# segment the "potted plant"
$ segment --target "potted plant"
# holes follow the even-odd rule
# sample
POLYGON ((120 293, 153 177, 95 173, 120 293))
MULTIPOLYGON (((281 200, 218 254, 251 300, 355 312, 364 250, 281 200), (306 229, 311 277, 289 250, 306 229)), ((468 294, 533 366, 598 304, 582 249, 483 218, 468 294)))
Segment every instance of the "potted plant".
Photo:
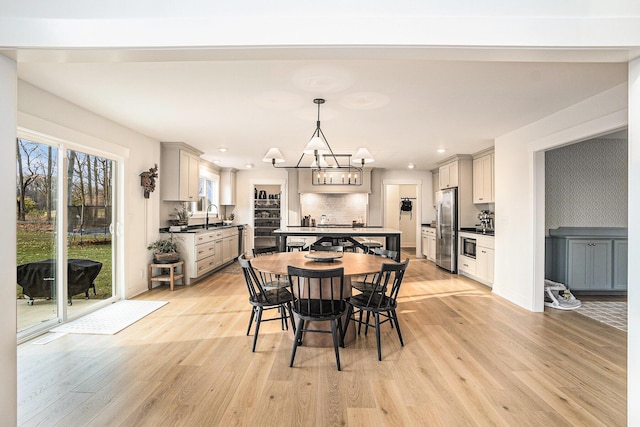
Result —
POLYGON ((192 215, 187 209, 184 205, 179 208, 174 208, 175 214, 174 214, 177 219, 175 225, 188 225, 188 223, 189 217, 192 215))
POLYGON ((157 240, 148 245, 147 249, 153 251, 154 259, 154 263, 171 263, 179 261, 180 257, 177 244, 173 239, 173 235, 172 233, 170 239, 162 238, 157 240))

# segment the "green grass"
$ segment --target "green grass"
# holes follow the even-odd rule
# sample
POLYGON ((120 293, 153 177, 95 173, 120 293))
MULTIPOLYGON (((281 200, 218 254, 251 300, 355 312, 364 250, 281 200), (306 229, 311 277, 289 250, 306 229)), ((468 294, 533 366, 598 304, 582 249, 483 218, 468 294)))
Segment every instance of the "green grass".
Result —
MULTIPOLYGON (((68 257, 88 259, 100 262, 104 265, 95 281, 97 296, 90 294, 91 298, 103 299, 112 296, 111 278, 112 274, 112 261, 111 257, 112 251, 110 237, 104 242, 104 235, 94 236, 83 236, 82 243, 78 236, 68 235, 68 257)), ((52 231, 34 230, 27 230, 17 227, 17 265, 40 260, 55 258, 55 235, 52 231)), ((17 284, 17 297, 22 299, 22 288, 17 284)), ((79 295, 75 298, 84 298, 84 295, 79 295)))

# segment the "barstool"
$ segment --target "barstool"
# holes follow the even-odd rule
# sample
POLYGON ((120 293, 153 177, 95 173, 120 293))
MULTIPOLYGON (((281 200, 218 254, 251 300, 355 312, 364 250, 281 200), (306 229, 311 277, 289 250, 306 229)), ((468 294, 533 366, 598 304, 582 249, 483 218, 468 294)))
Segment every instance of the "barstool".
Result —
POLYGON ((344 252, 355 252, 356 247, 355 246, 352 242, 348 241, 344 240, 346 241, 341 241, 340 244, 344 248, 344 252))
POLYGON ((304 249, 305 243, 305 242, 296 241, 292 241, 287 243, 287 252, 297 251, 301 251, 304 249))
POLYGON ((370 240, 368 240, 364 242, 361 244, 367 248, 367 253, 369 254, 373 254, 375 249, 380 248, 382 248, 383 245, 379 242, 370 240))

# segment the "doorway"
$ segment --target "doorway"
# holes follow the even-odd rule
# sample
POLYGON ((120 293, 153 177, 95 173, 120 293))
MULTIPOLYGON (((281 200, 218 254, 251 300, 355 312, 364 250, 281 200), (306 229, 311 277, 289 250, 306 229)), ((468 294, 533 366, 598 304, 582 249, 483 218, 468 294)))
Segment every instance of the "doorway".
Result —
POLYGON ((421 252, 420 230, 421 224, 421 214, 420 185, 412 183, 398 183, 384 182, 384 227, 387 228, 399 229, 402 233, 402 248, 410 248, 414 250, 417 257, 421 252))
POLYGON ((17 260, 17 332, 19 341, 40 333, 62 322, 93 310, 115 299, 115 244, 113 231, 115 182, 117 163, 115 159, 86 149, 41 138, 19 137, 17 141, 17 260))

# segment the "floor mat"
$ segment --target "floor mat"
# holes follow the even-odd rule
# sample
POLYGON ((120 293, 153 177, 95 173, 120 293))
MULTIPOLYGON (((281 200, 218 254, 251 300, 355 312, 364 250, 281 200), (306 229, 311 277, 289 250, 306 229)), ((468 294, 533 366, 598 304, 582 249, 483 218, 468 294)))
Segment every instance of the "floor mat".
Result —
POLYGON ((581 314, 626 332, 627 330, 627 302, 621 301, 582 301, 581 307, 576 309, 575 311, 581 314))
POLYGON ((83 334, 114 334, 122 330, 166 304, 166 301, 152 301, 122 300, 73 321, 66 323, 51 330, 51 332, 61 332, 83 334))

